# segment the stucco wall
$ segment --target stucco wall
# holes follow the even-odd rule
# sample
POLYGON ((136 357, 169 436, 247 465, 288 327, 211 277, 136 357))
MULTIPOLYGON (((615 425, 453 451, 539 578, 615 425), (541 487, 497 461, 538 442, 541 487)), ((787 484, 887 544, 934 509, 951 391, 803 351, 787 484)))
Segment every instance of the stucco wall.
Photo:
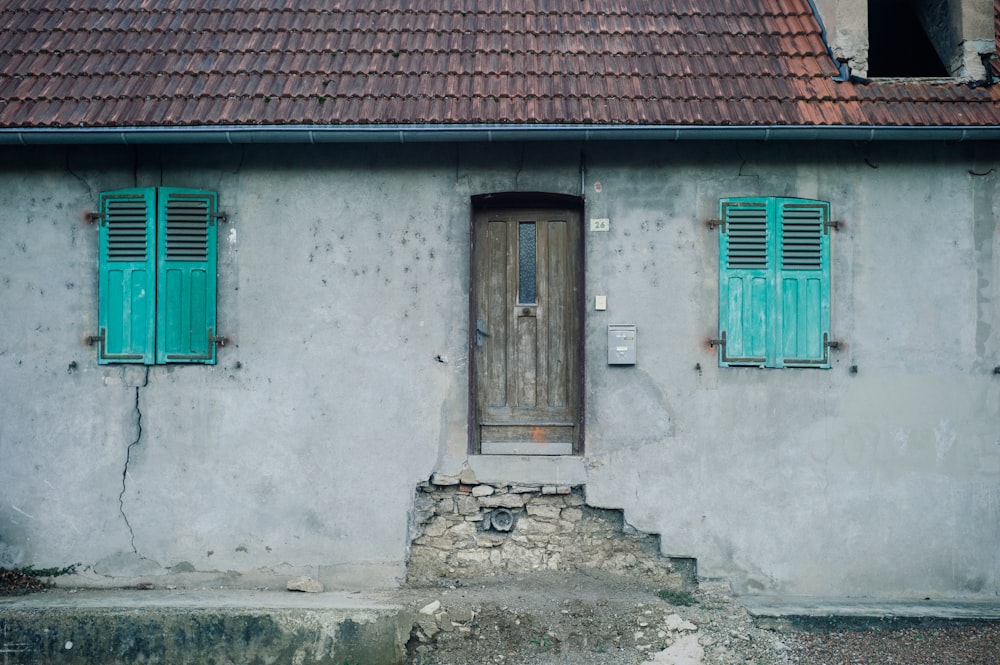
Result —
POLYGON ((1000 590, 1000 378, 991 373, 1000 360, 997 146, 805 144, 593 144, 8 148, 0 153, 0 303, 7 326, 0 342, 0 565, 83 565, 78 580, 110 585, 151 578, 170 583, 260 585, 305 572, 340 587, 393 583, 404 575, 414 488, 433 472, 456 473, 468 465, 482 481, 583 484, 591 506, 624 509, 627 523, 660 536, 664 554, 697 557, 701 575, 730 577, 739 592, 875 596, 995 596, 1000 590), (609 218, 610 232, 586 232, 586 450, 582 457, 551 459, 467 455, 469 238, 471 195, 516 190, 583 195, 586 217, 609 218), (102 367, 83 338, 96 332, 96 230, 83 220, 102 190, 159 184, 215 189, 230 220, 220 228, 218 330, 229 338, 215 367, 102 367), (721 369, 706 341, 717 333, 717 232, 705 228, 721 196, 778 195, 826 199, 845 227, 833 236, 833 335, 843 343, 830 370, 721 369), (606 365, 606 326, 615 322, 638 325, 638 364, 633 368, 606 365), (593 311, 594 295, 607 295, 608 311, 593 311))

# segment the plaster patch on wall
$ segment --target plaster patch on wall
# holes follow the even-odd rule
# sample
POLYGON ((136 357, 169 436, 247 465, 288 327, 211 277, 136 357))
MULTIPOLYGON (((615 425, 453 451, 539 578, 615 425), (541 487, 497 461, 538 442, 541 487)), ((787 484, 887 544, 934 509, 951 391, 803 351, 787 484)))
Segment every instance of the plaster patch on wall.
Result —
POLYGON ((987 473, 1000 465, 1000 459, 995 448, 987 444, 995 439, 995 432, 980 415, 997 409, 990 404, 990 392, 980 390, 978 400, 966 399, 981 385, 973 380, 946 380, 938 375, 876 375, 869 373, 856 379, 835 412, 815 420, 800 432, 797 440, 818 460, 824 456, 813 453, 829 453, 827 471, 862 470, 897 477, 911 473, 942 472, 948 474, 987 473), (879 401, 874 395, 891 395, 891 399, 879 401))
POLYGON ((953 446, 957 437, 957 434, 950 420, 942 419, 934 429, 936 461, 940 464, 953 446))

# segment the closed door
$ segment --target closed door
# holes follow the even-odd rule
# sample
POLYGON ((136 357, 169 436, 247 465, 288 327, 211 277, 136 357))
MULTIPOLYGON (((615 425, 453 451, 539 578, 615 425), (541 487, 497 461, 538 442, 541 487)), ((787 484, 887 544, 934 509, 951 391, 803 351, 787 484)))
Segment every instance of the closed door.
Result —
POLYGON ((582 350, 581 346, 582 290, 582 236, 578 211, 542 208, 483 210, 474 214, 473 243, 471 347, 474 366, 472 384, 474 412, 471 426, 473 450, 487 454, 524 454, 555 455, 579 453, 582 441, 582 350))

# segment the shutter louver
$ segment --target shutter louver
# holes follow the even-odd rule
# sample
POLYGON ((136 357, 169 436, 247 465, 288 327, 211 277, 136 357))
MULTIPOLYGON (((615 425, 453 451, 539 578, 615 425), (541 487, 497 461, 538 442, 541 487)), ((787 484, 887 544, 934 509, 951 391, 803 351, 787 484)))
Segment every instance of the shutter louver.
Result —
POLYGON ((148 258, 149 245, 147 236, 148 226, 149 206, 145 198, 122 197, 107 199, 106 208, 103 221, 106 225, 108 234, 107 251, 107 260, 114 262, 145 262, 148 258))
POLYGON ((824 221, 821 209, 815 205, 787 203, 783 207, 781 222, 782 250, 781 255, 783 270, 816 270, 821 269, 823 228, 824 221))
POLYGON ((748 206, 727 206, 723 214, 725 220, 727 238, 726 257, 728 267, 734 269, 766 269, 768 265, 767 211, 764 205, 752 205, 748 206))
POLYGON ((206 261, 208 252, 208 238, 209 202, 207 198, 192 198, 176 195, 169 195, 166 204, 166 251, 165 258, 169 261, 206 261))

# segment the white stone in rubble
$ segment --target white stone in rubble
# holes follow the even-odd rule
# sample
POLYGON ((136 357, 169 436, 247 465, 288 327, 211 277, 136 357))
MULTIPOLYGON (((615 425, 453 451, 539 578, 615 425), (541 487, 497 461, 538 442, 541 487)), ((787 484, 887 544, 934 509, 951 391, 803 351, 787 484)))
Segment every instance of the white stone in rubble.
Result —
POLYGON ((288 591, 295 591, 311 593, 324 592, 324 586, 318 581, 308 576, 301 576, 290 579, 287 584, 288 591))

